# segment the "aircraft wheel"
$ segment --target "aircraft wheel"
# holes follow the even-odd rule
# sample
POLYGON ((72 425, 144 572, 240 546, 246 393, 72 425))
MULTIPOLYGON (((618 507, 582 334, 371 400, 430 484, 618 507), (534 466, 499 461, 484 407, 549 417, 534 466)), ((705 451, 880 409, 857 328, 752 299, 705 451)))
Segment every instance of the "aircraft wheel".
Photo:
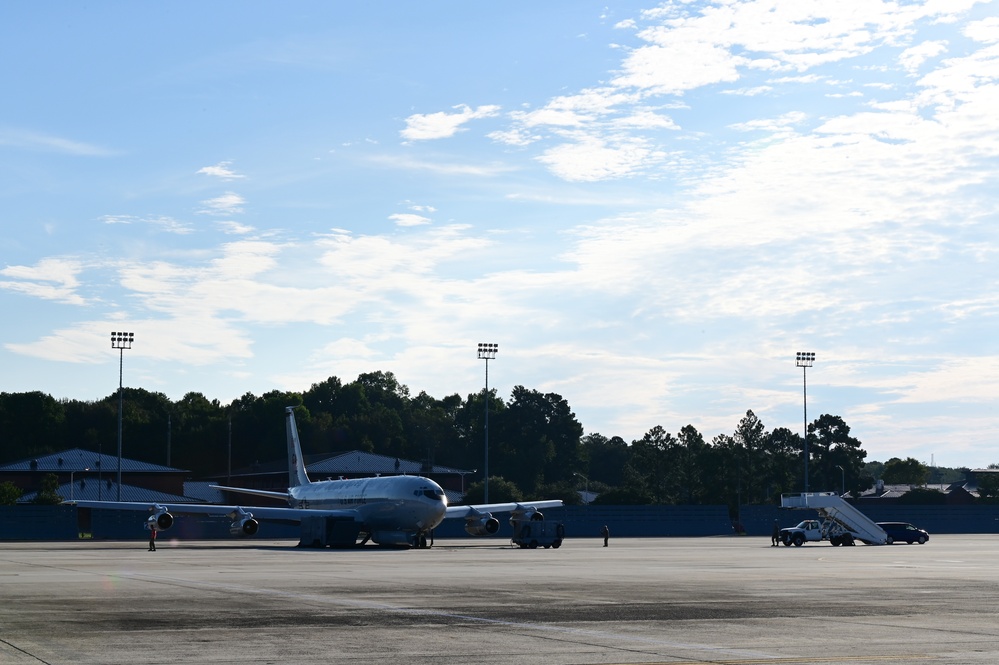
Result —
POLYGON ((539 546, 537 540, 532 539, 529 544, 528 547, 531 549, 535 549, 539 546))

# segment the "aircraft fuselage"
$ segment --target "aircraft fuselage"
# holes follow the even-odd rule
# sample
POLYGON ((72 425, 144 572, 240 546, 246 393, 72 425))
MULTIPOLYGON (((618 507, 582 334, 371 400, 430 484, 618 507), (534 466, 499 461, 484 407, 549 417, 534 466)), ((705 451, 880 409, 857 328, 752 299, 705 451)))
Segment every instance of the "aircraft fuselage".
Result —
POLYGON ((355 511, 366 529, 372 532, 387 531, 426 532, 438 525, 444 518, 447 507, 447 502, 442 488, 432 480, 417 475, 318 481, 289 489, 289 504, 294 508, 320 510, 348 510, 355 511))

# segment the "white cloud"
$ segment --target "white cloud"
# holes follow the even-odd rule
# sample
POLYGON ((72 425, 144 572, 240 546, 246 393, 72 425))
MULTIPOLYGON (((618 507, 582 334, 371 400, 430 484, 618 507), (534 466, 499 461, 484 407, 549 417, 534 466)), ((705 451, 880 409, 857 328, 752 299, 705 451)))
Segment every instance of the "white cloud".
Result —
POLYGON ((225 180, 229 180, 245 178, 244 175, 236 173, 229 168, 232 162, 228 161, 224 161, 212 166, 207 166, 200 169, 195 173, 207 175, 225 180))
POLYGON ((999 17, 990 17, 982 20, 969 23, 964 32, 968 37, 982 43, 995 43, 999 42, 999 17))
POLYGON ((251 233, 255 230, 253 226, 246 225, 230 220, 216 222, 216 225, 225 233, 233 235, 243 235, 251 233))
POLYGON ((0 128, 0 145, 32 151, 51 152, 77 156, 112 156, 118 153, 114 151, 97 145, 56 136, 24 130, 0 128))
POLYGON ((398 226, 405 227, 418 226, 432 223, 430 219, 413 213, 398 213, 389 216, 389 219, 394 221, 398 226))
POLYGON ((414 204, 409 205, 409 209, 418 212, 426 212, 431 213, 436 212, 436 208, 432 206, 428 205, 414 204))
POLYGON ((472 120, 491 117, 498 115, 500 107, 493 105, 480 106, 474 109, 466 105, 462 104, 452 108, 458 109, 458 113, 450 113, 442 112, 427 114, 417 114, 410 116, 406 119, 406 128, 400 132, 403 138, 410 140, 428 140, 446 138, 450 137, 462 130, 462 126, 472 120))
POLYGON ((125 225, 131 224, 139 219, 130 215, 105 215, 100 218, 103 223, 110 225, 120 224, 125 225))
POLYGON ((518 170, 518 167, 496 163, 489 164, 476 161, 461 163, 416 159, 404 155, 394 156, 377 156, 369 159, 370 163, 387 168, 429 172, 447 176, 466 175, 485 177, 494 177, 518 170))
POLYGON ((104 224, 113 225, 117 225, 146 224, 157 228, 162 231, 179 235, 186 235, 194 232, 189 223, 179 221, 169 216, 145 217, 138 217, 131 215, 104 215, 100 219, 104 224))
POLYGON ((229 215, 242 213, 245 200, 243 197, 233 192, 228 192, 218 197, 202 201, 206 207, 198 212, 202 214, 217 215, 229 215))
POLYGON ((76 292, 80 285, 78 275, 83 271, 83 264, 75 259, 47 258, 41 260, 34 266, 9 266, 0 270, 0 276, 8 278, 0 281, 0 288, 45 300, 50 300, 73 305, 87 305, 86 300, 76 292))
POLYGON ((733 82, 739 79, 738 67, 747 63, 745 58, 732 56, 726 49, 710 43, 694 41, 679 44, 673 43, 641 47, 632 52, 623 64, 623 73, 612 81, 615 86, 641 89, 657 95, 677 94, 707 85, 722 82, 733 82))
POLYGON ((623 137, 609 141, 593 136, 579 135, 573 143, 566 143, 546 150, 537 160, 545 164, 558 176, 569 181, 595 181, 631 175, 652 164, 663 161, 667 155, 650 146, 648 142, 640 138, 623 137))
POLYGON ((904 68, 910 73, 915 74, 925 61, 947 52, 947 41, 927 41, 915 46, 907 49, 902 52, 899 57, 899 61, 904 68))

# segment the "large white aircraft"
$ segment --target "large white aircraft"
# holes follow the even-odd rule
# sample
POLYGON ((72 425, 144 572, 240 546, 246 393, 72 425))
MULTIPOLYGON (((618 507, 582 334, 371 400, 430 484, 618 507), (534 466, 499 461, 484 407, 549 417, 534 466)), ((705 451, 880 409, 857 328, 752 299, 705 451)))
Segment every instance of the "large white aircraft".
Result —
POLYGON ((363 538, 361 545, 370 540, 379 545, 426 548, 433 529, 446 518, 465 518, 465 531, 474 536, 496 534, 501 524, 491 513, 510 512, 513 527, 522 521, 543 519, 542 509, 562 506, 562 500, 553 500, 473 505, 448 506, 443 489, 431 479, 417 476, 393 476, 311 482, 305 469, 293 407, 287 407, 286 414, 289 473, 289 488, 284 492, 215 486, 219 489, 286 500, 290 507, 269 507, 205 504, 171 504, 99 501, 69 501, 80 507, 96 509, 129 510, 149 512, 145 528, 164 532, 174 524, 174 515, 196 514, 225 515, 231 519, 230 533, 235 536, 252 536, 257 534, 261 522, 302 523, 309 520, 321 520, 319 529, 329 529, 329 524, 341 523, 351 538, 363 538))

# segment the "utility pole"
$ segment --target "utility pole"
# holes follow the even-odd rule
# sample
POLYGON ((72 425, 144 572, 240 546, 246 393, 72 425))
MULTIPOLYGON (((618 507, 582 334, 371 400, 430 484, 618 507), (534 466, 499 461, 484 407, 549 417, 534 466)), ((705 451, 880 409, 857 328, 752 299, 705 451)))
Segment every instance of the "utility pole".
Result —
POLYGON ((813 352, 798 352, 796 355, 796 366, 803 368, 803 385, 804 437, 804 492, 809 493, 809 472, 808 468, 809 464, 808 439, 807 428, 807 378, 806 376, 807 368, 813 366, 816 354, 813 352))
POLYGON ((134 339, 134 333, 130 332, 111 332, 111 342, 112 348, 120 350, 119 383, 118 428, 117 434, 118 440, 117 479, 117 501, 121 501, 121 492, 122 478, 121 473, 122 451, 122 415, 123 403, 122 399, 123 389, 123 384, 122 380, 123 374, 123 350, 130 349, 134 339))
POLYGON ((485 360, 485 390, 484 394, 485 410, 485 427, 484 476, 484 503, 488 503, 488 494, 489 472, 488 466, 489 454, 489 400, 488 377, 488 361, 495 358, 498 351, 498 344, 492 343, 478 343, 478 358, 485 360))

